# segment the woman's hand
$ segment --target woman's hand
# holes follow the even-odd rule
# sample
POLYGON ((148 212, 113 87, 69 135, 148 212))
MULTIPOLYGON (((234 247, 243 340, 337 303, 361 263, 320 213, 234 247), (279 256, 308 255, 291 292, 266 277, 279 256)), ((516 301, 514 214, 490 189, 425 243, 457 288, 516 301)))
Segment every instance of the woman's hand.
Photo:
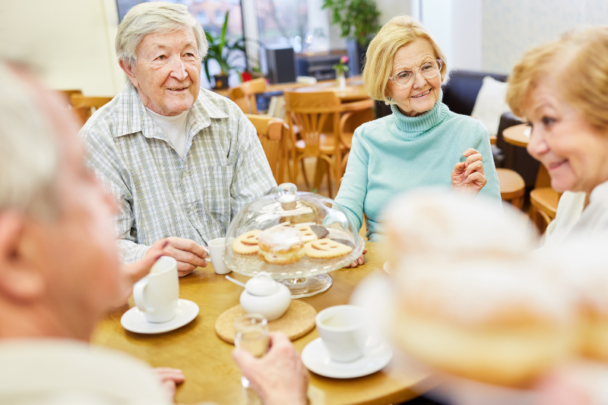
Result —
POLYGON ((183 374, 181 370, 177 369, 169 368, 155 368, 151 371, 160 379, 161 384, 165 389, 168 395, 169 399, 173 402, 175 396, 176 390, 176 385, 183 383, 185 379, 183 374))
POLYGON ((460 190, 469 191, 477 194, 484 187, 487 182, 487 179, 484 172, 483 159, 482 155, 474 149, 470 148, 463 153, 463 156, 467 158, 465 162, 460 162, 455 165, 451 175, 452 187, 453 190, 460 190))
POLYGON ((233 352, 233 356, 243 375, 249 380, 251 387, 258 395, 265 405, 303 405, 307 404, 308 372, 302 361, 299 353, 286 335, 280 332, 269 333, 269 349, 265 356, 258 359, 245 350, 237 348, 233 352))
POLYGON ((354 268, 358 266, 363 264, 365 261, 364 254, 368 253, 366 249, 364 249, 362 254, 359 258, 354 261, 349 265, 344 268, 354 268))

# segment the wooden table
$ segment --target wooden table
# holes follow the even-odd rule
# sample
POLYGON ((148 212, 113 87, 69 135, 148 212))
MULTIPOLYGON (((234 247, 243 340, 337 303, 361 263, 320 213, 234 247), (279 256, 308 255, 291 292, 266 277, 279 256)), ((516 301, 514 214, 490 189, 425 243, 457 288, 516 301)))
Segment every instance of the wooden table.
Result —
MULTIPOLYGON (((503 131, 503 137, 506 142, 516 146, 527 147, 531 136, 525 134, 524 132, 532 127, 525 124, 520 124, 508 128, 503 131)), ((545 166, 542 163, 539 168, 535 185, 535 189, 542 188, 551 187, 551 179, 545 166)))
MULTIPOLYGON (((299 83, 295 82, 291 83, 271 84, 266 87, 266 92, 281 91, 332 91, 344 102, 356 101, 370 98, 363 84, 361 76, 354 76, 346 79, 346 87, 344 90, 340 90, 336 85, 336 80, 321 81, 314 84, 299 83)), ((222 90, 212 90, 216 93, 227 97, 229 89, 224 89, 222 90)))
POLYGON ((503 135, 505 142, 518 146, 523 147, 527 147, 531 136, 525 134, 525 131, 531 128, 531 127, 525 124, 520 124, 508 128, 503 131, 503 135))
POLYGON ((362 80, 360 77, 353 77, 346 80, 346 87, 342 90, 337 87, 335 80, 321 82, 311 86, 301 87, 292 90, 298 92, 311 92, 326 91, 335 93, 338 98, 343 102, 349 102, 367 99, 370 97, 366 90, 362 80))
MULTIPOLYGON (((155 367, 172 367, 182 369, 187 381, 177 389, 176 402, 186 404, 192 404, 204 401, 210 401, 222 405, 239 405, 247 403, 240 381, 240 372, 230 355, 234 347, 220 340, 215 333, 214 326, 217 316, 238 303, 242 288, 215 274, 210 262, 207 268, 199 269, 192 274, 180 280, 180 297, 194 301, 199 305, 200 313, 193 322, 175 331, 157 335, 141 335, 125 331, 120 324, 120 319, 127 307, 112 314, 100 323, 93 337, 94 343, 120 350, 140 358, 155 367)), ((314 405, 353 404, 393 404, 405 401, 417 395, 410 388, 427 378, 422 374, 405 374, 391 364, 381 371, 366 377, 347 380, 340 380, 323 377, 310 373, 309 402, 314 405)), ((319 311, 327 307, 346 303, 355 285, 368 274, 381 270, 384 261, 379 244, 367 243, 366 264, 354 269, 343 269, 332 272, 333 286, 326 292, 303 300, 319 311)), ((300 353, 306 345, 318 336, 316 329, 293 343, 300 353)), ((232 273, 235 278, 243 280, 247 277, 232 273)))

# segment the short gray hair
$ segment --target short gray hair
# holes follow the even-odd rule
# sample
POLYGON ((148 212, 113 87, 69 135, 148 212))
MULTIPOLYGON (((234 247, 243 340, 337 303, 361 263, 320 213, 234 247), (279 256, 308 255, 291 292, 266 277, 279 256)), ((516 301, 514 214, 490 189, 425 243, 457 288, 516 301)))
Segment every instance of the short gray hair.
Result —
POLYGON ((127 14, 119 26, 115 43, 117 58, 133 66, 137 60, 136 51, 137 46, 146 35, 158 32, 169 32, 186 28, 192 28, 197 41, 199 54, 202 61, 205 57, 208 50, 208 43, 204 31, 200 25, 189 12, 187 6, 168 3, 151 2, 153 3, 144 3, 134 6, 127 14))
POLYGON ((59 202, 57 196, 57 177, 60 158, 60 146, 54 126, 36 103, 36 97, 24 82, 14 74, 6 63, 0 60, 0 123, 0 201, 0 212, 10 209, 19 210, 40 219, 52 219, 59 211, 59 202))

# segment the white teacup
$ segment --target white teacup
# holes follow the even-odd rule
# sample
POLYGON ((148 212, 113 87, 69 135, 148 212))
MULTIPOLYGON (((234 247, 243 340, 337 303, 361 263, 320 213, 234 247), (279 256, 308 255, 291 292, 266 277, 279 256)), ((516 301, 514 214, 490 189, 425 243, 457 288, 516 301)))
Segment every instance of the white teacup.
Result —
POLYGON ((161 323, 169 321, 175 317, 179 298, 179 287, 177 267, 177 263, 175 259, 167 256, 162 256, 156 262, 148 275, 135 284, 133 292, 134 299, 137 306, 144 314, 149 322, 157 323, 161 323))
POLYGON ((332 360, 339 362, 352 362, 362 357, 370 336, 368 326, 368 320, 366 310, 360 307, 351 305, 340 305, 327 308, 318 313, 316 317, 316 325, 320 336, 329 353, 332 360))
POLYGON ((223 260, 223 256, 225 248, 225 238, 217 238, 208 242, 208 248, 212 263, 216 274, 227 274, 232 271, 226 267, 223 260))

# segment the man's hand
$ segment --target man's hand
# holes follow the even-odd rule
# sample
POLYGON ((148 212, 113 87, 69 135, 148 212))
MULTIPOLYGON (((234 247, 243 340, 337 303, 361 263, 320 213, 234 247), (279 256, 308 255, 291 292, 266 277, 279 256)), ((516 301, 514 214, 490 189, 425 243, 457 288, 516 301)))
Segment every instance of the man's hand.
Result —
MULTIPOLYGON (((171 237, 161 240, 168 242, 164 248, 161 255, 173 257, 177 262, 178 275, 181 277, 188 275, 197 267, 206 267, 207 263, 205 259, 208 257, 208 253, 206 249, 195 242, 191 240, 177 237, 171 237)), ((151 253, 151 248, 143 258, 147 258, 151 253)))
POLYGON ((173 401, 175 396, 176 389, 176 385, 183 383, 185 379, 183 374, 181 370, 177 369, 167 368, 154 368, 153 371, 160 379, 162 386, 165 387, 171 401, 173 401))
POLYGON ((302 362, 299 354, 284 333, 270 333, 270 348, 266 355, 259 360, 243 349, 234 349, 233 357, 245 377, 249 380, 251 387, 258 395, 265 405, 305 405, 307 401, 308 373, 302 362))
POLYGON ((367 249, 364 249, 362 255, 357 259, 349 265, 344 268, 355 268, 364 263, 365 261, 364 255, 367 253, 367 249))
POLYGON ((487 182, 484 170, 482 155, 474 149, 470 148, 463 153, 463 156, 467 158, 465 162, 460 162, 455 165, 451 175, 452 187, 453 190, 463 190, 472 192, 476 194, 484 187, 487 182))

